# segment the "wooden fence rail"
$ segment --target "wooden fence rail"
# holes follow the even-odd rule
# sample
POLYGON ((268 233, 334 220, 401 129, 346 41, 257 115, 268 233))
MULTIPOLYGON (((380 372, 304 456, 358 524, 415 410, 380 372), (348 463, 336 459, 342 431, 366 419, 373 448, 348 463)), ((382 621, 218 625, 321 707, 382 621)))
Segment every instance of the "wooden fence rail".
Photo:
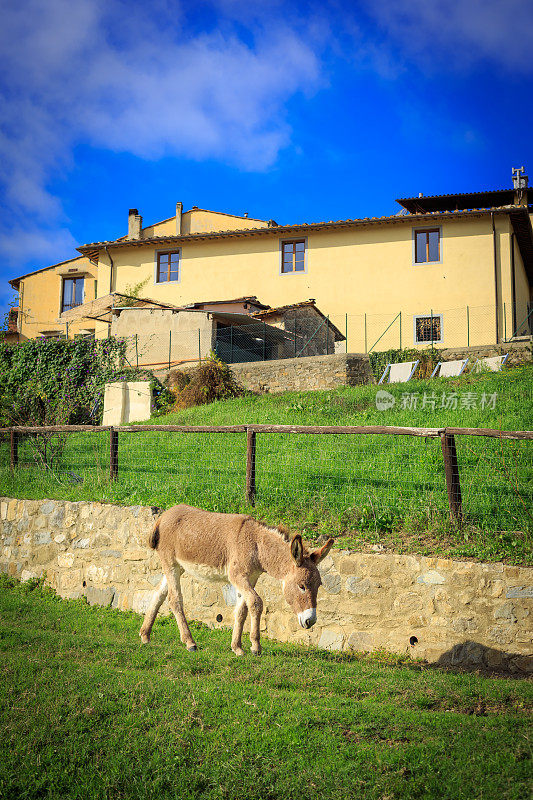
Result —
POLYGON ((228 426, 131 425, 118 427, 81 425, 32 427, 18 426, 0 429, 0 435, 10 439, 10 465, 13 472, 18 464, 18 445, 22 435, 69 434, 84 432, 110 432, 110 463, 109 472, 111 480, 117 480, 119 468, 118 456, 119 434, 159 432, 170 433, 246 433, 246 475, 245 494, 249 503, 254 504, 256 493, 256 438, 258 433, 265 434, 272 433, 350 435, 398 435, 440 439, 445 471, 450 516, 453 521, 461 522, 463 517, 459 468, 455 440, 455 436, 478 436, 512 440, 533 441, 533 431, 509 431, 480 428, 428 428, 385 426, 311 426, 253 424, 228 426))

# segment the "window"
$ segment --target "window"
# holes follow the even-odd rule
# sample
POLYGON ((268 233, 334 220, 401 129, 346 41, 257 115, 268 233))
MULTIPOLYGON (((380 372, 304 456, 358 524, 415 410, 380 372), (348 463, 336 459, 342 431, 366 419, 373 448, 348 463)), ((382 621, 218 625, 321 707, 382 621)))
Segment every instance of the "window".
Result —
POLYGON ((434 314, 427 316, 416 315, 414 318, 414 338, 415 344, 430 342, 442 342, 442 314, 434 314))
POLYGON ((440 261, 440 230, 436 227, 435 229, 417 230, 414 231, 415 252, 415 263, 419 263, 436 262, 440 261))
POLYGON ((296 241, 284 242, 282 244, 282 256, 281 273, 305 272, 305 240, 294 240, 296 241))
POLYGON ((84 277, 77 277, 75 278, 64 278, 63 283, 61 313, 65 312, 83 303, 84 293, 84 277))
POLYGON ((179 267, 180 251, 173 251, 171 252, 158 252, 156 256, 156 282, 179 281, 179 267))

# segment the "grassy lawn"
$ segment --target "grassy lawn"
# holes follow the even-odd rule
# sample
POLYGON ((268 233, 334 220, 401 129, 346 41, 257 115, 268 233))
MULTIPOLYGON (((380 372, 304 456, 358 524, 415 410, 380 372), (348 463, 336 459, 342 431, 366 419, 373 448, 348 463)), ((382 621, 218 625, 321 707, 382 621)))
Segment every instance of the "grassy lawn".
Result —
MULTIPOLYGON (((276 434, 257 434, 257 499, 255 513, 270 521, 287 523, 313 541, 322 534, 338 536, 339 546, 364 547, 380 543, 401 552, 433 553, 532 564, 533 443, 468 437, 456 437, 466 524, 460 529, 449 524, 444 469, 439 440, 401 436, 359 436, 276 434)), ((181 501, 220 511, 249 510, 244 499, 245 461, 245 434, 121 434, 119 449, 119 479, 114 484, 108 480, 108 434, 88 433, 70 437, 60 465, 53 472, 36 468, 30 443, 20 447, 20 466, 13 477, 8 470, 8 442, 0 446, 0 475, 4 495, 34 498, 92 499, 127 504, 146 504, 167 507, 181 501)), ((458 379, 427 380, 386 387, 396 400, 393 408, 385 411, 376 409, 377 386, 347 387, 335 390, 244 397, 190 409, 151 420, 161 424, 223 425, 259 423, 315 425, 389 425, 431 427, 483 427, 516 430, 531 429, 533 400, 533 366, 529 365, 494 374, 465 375, 458 379)))
POLYGON ((1 722, 0 753, 0 797, 6 800, 43 798, 83 800, 135 798, 291 799, 296 798, 391 800, 410 798, 522 800, 531 793, 531 719, 533 688, 531 682, 448 672, 400 657, 335 654, 264 641, 264 656, 236 658, 229 649, 230 633, 194 626, 200 651, 189 655, 180 644, 175 623, 168 618, 157 621, 151 646, 142 648, 138 642, 139 616, 60 599, 36 582, 20 583, 0 577, 1 722))

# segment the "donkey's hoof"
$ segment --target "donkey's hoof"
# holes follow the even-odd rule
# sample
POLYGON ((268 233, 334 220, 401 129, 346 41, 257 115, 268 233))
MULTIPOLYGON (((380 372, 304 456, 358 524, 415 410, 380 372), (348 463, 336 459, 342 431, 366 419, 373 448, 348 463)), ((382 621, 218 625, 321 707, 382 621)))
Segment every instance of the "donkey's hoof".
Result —
POLYGON ((251 652, 253 654, 251 655, 260 656, 262 652, 262 648, 260 646, 257 648, 251 648, 251 652))
POLYGON ((194 652, 198 650, 197 646, 196 644, 194 644, 186 647, 189 652, 194 652))
POLYGON ((232 648, 233 651, 236 656, 244 656, 244 650, 240 647, 236 648, 232 648))
POLYGON ((140 635, 142 645, 143 644, 149 644, 150 640, 150 636, 145 634, 141 632, 139 635, 140 635))

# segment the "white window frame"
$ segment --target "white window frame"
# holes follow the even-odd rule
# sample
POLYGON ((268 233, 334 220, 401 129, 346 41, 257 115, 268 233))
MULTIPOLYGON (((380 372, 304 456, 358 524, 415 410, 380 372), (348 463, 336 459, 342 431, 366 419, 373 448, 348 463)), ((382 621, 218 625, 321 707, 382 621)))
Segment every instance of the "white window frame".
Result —
POLYGON ((283 276, 291 276, 308 274, 308 241, 307 237, 290 237, 292 238, 281 239, 279 242, 279 274, 283 276), (300 242, 304 242, 304 271, 299 271, 283 272, 283 245, 296 242, 300 242))
POLYGON ((425 267, 437 264, 443 263, 443 239, 442 226, 436 225, 432 226, 428 225, 412 228, 412 266, 425 267), (437 230, 439 234, 439 260, 434 261, 416 262, 416 233, 424 232, 430 230, 437 230))
POLYGON ((167 283, 172 284, 179 284, 181 280, 182 252, 182 248, 169 248, 165 249, 159 249, 155 250, 154 261, 154 285, 162 285, 167 283), (158 256, 161 254, 175 253, 178 252, 178 278, 174 281, 158 281, 158 256))
POLYGON ((435 313, 425 313, 423 314, 419 314, 413 315, 413 341, 415 345, 430 345, 432 341, 435 342, 441 343, 444 341, 443 318, 443 314, 435 313), (426 319, 432 317, 440 320, 440 339, 427 340, 423 341, 418 341, 417 336, 416 325, 417 319, 426 319))

